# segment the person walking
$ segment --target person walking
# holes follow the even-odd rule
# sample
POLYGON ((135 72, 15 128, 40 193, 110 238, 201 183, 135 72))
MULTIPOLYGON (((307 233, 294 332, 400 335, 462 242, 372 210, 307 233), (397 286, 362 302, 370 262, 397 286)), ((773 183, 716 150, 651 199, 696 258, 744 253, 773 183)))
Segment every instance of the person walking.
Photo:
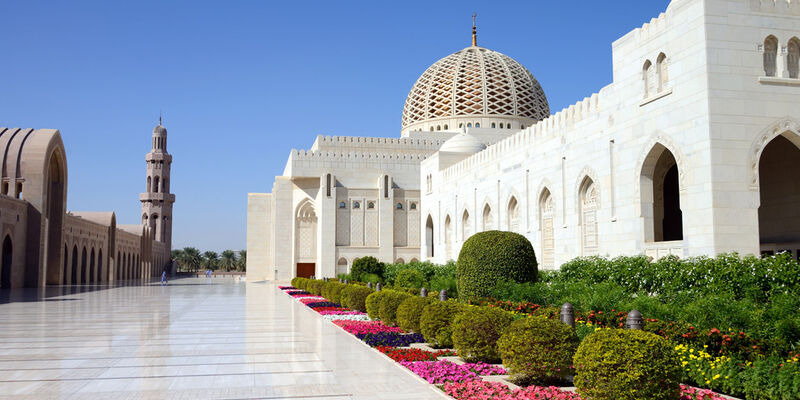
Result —
POLYGON ((161 284, 163 285, 167 285, 167 279, 166 270, 164 270, 163 272, 162 270, 161 280, 161 284))

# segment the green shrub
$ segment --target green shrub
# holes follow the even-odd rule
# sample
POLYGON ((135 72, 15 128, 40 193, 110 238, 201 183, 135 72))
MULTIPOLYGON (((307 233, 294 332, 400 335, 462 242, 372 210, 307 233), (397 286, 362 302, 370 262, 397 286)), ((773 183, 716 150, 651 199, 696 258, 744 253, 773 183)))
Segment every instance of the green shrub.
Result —
POLYGON ((498 281, 507 280, 517 282, 533 282, 538 278, 537 262, 533 248, 528 240, 523 236, 517 233, 501 231, 486 231, 473 234, 463 245, 458 258, 457 267, 458 286, 459 300, 473 300, 489 296, 498 281))
POLYGON ((601 329, 590 335, 580 344, 573 361, 576 371, 574 382, 578 393, 584 398, 590 398, 594 400, 673 400, 679 397, 679 387, 681 375, 680 359, 673 347, 667 340, 649 332, 618 329, 601 329))
POLYGON ((448 300, 443 302, 439 301, 433 302, 425 307, 420 318, 420 331, 428 343, 438 348, 449 348, 453 346, 452 335, 452 323, 456 316, 466 308, 466 306, 454 300, 448 300))
POLYGON ((412 295, 402 292, 393 290, 384 290, 385 294, 381 297, 379 309, 379 314, 381 321, 388 325, 396 325, 396 315, 398 307, 406 300, 413 297, 412 295))
POLYGON ((306 284, 307 288, 306 290, 312 294, 320 296, 322 295, 322 289, 325 283, 324 281, 320 280, 310 280, 308 284, 307 285, 306 284))
POLYGON ((501 336, 506 328, 513 322, 514 318, 511 313, 497 308, 487 307, 469 306, 455 317, 452 327, 452 336, 453 344, 459 355, 469 362, 476 362, 497 363, 501 359, 497 346, 497 341, 501 336))
POLYGON ((344 284, 339 282, 332 281, 324 283, 321 293, 321 295, 327 299, 335 303, 341 303, 341 291, 347 286, 344 284))
POLYGON ((390 288, 393 290, 405 293, 411 295, 418 296, 420 293, 420 289, 417 289, 405 287, 395 287, 397 286, 390 288))
POLYGON ((365 302, 366 306, 366 311, 370 319, 375 320, 380 319, 380 305, 383 297, 387 294, 388 290, 383 290, 381 291, 376 291, 368 295, 365 302))
POLYGON ((504 331, 497 344, 504 366, 527 383, 545 384, 554 383, 572 374, 572 360, 579 343, 575 330, 560 321, 548 319, 544 317, 528 317, 514 322, 504 331))
POLYGON ((399 326, 403 329, 408 331, 412 331, 416 333, 420 333, 420 320, 424 307, 437 300, 432 297, 426 297, 412 296, 401 303, 397 310, 396 319, 399 326))
POLYGON ((299 280, 303 278, 299 277, 295 277, 290 281, 290 285, 296 288, 299 288, 299 280))
POLYGON ((360 281, 366 283, 371 283, 374 285, 373 286, 378 283, 384 283, 384 280, 379 277, 378 275, 374 274, 362 274, 361 277, 360 281))
POLYGON ((394 286, 399 287, 419 289, 423 287, 426 283, 425 276, 421 271, 413 269, 404 269, 398 273, 396 278, 394 282, 394 286))
POLYGON ((359 258, 353 262, 351 269, 350 274, 354 279, 364 281, 363 274, 373 274, 382 277, 384 270, 384 264, 378 261, 375 257, 368 256, 359 258))
POLYGON ((366 300, 369 295, 374 292, 373 290, 364 286, 348 284, 342 291, 341 296, 342 305, 348 308, 366 313, 366 300))

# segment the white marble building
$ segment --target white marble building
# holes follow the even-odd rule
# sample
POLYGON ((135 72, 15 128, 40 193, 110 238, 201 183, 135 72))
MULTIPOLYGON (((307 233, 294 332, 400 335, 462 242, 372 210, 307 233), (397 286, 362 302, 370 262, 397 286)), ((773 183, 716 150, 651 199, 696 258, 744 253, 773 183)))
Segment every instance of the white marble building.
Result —
POLYGON ((551 269, 576 256, 638 254, 691 256, 736 251, 747 255, 787 250, 798 256, 800 240, 800 0, 673 0, 664 13, 612 43, 613 81, 598 92, 551 116, 543 89, 528 71, 507 56, 473 45, 431 65, 412 88, 403 111, 402 139, 319 137, 309 151, 292 151, 283 176, 277 177, 271 194, 250 194, 248 204, 248 275, 255 278, 287 279, 299 273, 329 276, 347 270, 357 256, 373 255, 384 261, 427 259, 440 262, 456 258, 464 240, 476 231, 499 229, 519 232, 532 241, 542 267, 551 269))

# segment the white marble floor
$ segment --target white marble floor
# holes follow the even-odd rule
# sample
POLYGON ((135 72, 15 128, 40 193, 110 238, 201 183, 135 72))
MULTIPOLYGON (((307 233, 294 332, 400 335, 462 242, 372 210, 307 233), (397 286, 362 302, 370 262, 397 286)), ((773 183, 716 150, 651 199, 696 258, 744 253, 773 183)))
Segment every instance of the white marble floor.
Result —
POLYGON ((18 290, 0 292, 0 399, 242 399, 405 399, 412 400, 441 399, 445 397, 394 363, 366 347, 355 338, 324 321, 317 314, 291 299, 270 283, 239 283, 230 278, 191 278, 172 281, 166 288, 157 284, 86 288, 50 288, 47 292, 18 290))

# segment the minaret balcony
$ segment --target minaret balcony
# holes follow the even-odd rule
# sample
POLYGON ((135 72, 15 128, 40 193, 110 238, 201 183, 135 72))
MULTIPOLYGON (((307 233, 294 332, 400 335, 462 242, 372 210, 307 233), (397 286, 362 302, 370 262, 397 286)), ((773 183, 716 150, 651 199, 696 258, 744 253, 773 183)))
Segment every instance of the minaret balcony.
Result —
POLYGON ((140 193, 140 201, 162 201, 172 203, 174 203, 175 199, 175 194, 167 193, 158 193, 153 192, 149 193, 140 193))
POLYGON ((154 150, 146 155, 146 161, 163 161, 171 164, 172 159, 172 155, 169 154, 160 150, 154 150))

